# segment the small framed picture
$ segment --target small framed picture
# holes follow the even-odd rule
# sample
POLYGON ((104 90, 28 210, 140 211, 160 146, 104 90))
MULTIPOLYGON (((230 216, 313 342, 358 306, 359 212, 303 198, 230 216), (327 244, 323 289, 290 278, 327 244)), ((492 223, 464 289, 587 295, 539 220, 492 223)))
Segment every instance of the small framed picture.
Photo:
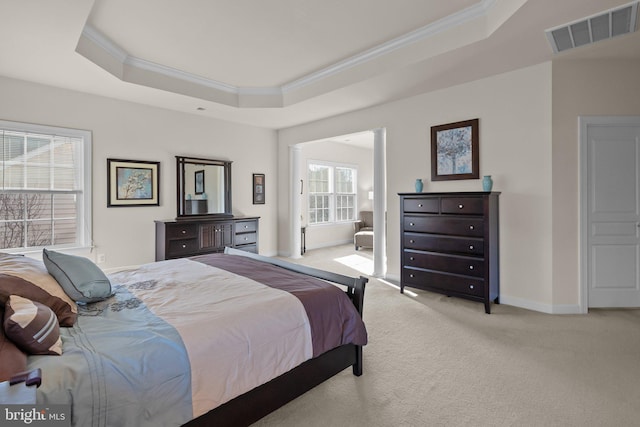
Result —
POLYGON ((474 179, 479 179, 479 136, 478 132, 479 118, 470 120, 452 123, 431 127, 431 181, 474 179))
POLYGON ((265 204, 265 174, 257 174, 253 173, 253 204, 265 204))
POLYGON ((128 206, 159 206, 159 176, 160 162, 114 159, 107 159, 107 178, 108 192, 107 207, 128 206))
POLYGON ((200 195, 204 193, 205 191, 205 171, 203 170, 198 170, 200 171, 195 171, 195 191, 194 191, 196 195, 200 195))

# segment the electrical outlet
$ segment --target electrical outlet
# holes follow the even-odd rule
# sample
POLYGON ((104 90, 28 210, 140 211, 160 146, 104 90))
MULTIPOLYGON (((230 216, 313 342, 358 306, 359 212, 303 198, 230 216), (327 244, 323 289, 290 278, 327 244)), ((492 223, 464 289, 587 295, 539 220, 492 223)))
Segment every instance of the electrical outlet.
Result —
POLYGON ((104 254, 98 254, 97 257, 97 263, 100 264, 105 263, 106 261, 106 255, 104 254))

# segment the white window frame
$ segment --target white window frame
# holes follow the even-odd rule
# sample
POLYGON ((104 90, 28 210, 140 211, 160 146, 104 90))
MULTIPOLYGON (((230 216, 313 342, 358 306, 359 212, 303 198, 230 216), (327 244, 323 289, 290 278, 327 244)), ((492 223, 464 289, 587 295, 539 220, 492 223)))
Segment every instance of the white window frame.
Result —
MULTIPOLYGON (((82 151, 82 164, 78 165, 77 170, 77 174, 83 178, 81 180, 83 188, 77 193, 81 199, 77 206, 77 215, 76 232, 77 238, 75 244, 55 245, 46 246, 52 248, 88 248, 92 246, 92 135, 91 131, 51 126, 0 120, 0 129, 10 131, 67 137, 74 138, 80 138, 83 140, 82 151)), ((24 247, 2 249, 2 251, 9 253, 25 253, 38 251, 42 248, 28 247, 24 247)), ((0 192, 5 191, 0 187, 0 192)))
MULTIPOLYGON (((309 184, 309 190, 306 199, 306 203, 307 215, 309 219, 308 226, 315 226, 331 225, 349 223, 357 220, 358 204, 358 188, 357 184, 358 172, 358 166, 353 164, 348 164, 331 162, 314 160, 308 160, 306 171, 307 181, 310 182, 309 173, 311 165, 315 165, 324 166, 330 168, 329 185, 329 193, 323 193, 329 195, 329 221, 323 222, 310 222, 311 217, 310 212, 310 201, 312 196, 319 193, 311 193, 309 184), (353 184, 354 192, 348 194, 353 194, 354 198, 354 204, 353 208, 354 214, 354 218, 345 220, 336 220, 336 215, 337 205, 336 201, 338 194, 335 189, 336 173, 336 168, 346 168, 354 171, 353 184)), ((341 195, 348 193, 339 193, 341 195)))

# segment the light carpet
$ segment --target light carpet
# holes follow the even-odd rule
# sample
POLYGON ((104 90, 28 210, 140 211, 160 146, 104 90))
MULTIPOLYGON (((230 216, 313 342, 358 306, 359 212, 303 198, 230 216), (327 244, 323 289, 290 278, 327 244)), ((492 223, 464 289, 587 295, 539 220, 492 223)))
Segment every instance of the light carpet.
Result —
MULTIPOLYGON (((254 426, 553 426, 640 426, 640 310, 590 310, 589 315, 549 315, 505 305, 492 305, 492 315, 485 314, 483 304, 419 290, 412 296, 371 277, 365 293, 364 318, 369 334, 369 343, 364 349, 364 374, 360 377, 353 376, 349 368, 259 421, 254 426)), ((339 247, 310 251, 296 262, 348 275, 370 274, 372 251, 354 251, 351 244, 339 247)))

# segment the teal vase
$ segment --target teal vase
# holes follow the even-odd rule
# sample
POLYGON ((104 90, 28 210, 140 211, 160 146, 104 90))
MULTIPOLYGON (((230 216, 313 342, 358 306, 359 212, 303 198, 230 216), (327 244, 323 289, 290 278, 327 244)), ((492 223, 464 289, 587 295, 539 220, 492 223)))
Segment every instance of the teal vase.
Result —
POLYGON ((492 190, 493 182, 491 175, 487 175, 483 177, 483 182, 482 180, 483 185, 483 189, 485 192, 489 192, 492 190))
POLYGON ((422 192, 423 188, 423 184, 422 179, 416 179, 415 184, 415 189, 417 193, 418 193, 422 192))

